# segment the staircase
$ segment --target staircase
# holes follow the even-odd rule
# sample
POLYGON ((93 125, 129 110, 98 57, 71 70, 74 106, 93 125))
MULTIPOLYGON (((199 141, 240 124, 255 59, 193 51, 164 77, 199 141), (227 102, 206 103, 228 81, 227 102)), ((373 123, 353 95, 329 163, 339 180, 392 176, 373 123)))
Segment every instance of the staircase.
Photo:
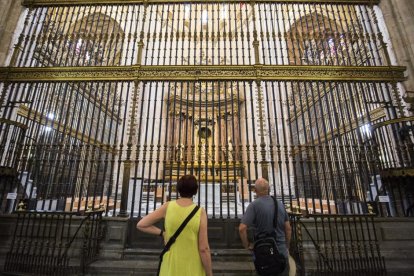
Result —
MULTIPOLYGON (((160 251, 159 249, 124 249, 122 259, 101 259, 91 264, 88 268, 88 275, 155 275, 158 267, 158 259, 160 251)), ((253 263, 249 251, 242 249, 211 249, 213 269, 214 275, 243 276, 249 276, 256 275, 253 263)))

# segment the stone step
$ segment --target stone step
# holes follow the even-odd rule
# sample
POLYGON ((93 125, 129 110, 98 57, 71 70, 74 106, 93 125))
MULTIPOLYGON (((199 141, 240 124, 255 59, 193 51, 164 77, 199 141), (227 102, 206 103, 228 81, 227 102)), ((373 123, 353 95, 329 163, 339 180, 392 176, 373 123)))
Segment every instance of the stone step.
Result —
MULTIPOLYGON (((149 275, 155 275, 158 267, 158 261, 154 260, 98 260, 90 265, 87 271, 87 275, 149 275)), ((251 276, 256 275, 253 263, 252 262, 238 261, 213 261, 213 271, 214 275, 241 276, 251 276)))
MULTIPOLYGON (((159 249, 128 248, 123 250, 122 259, 117 260, 112 258, 110 259, 101 259, 89 265, 87 272, 88 275, 155 275, 158 267, 159 254, 162 251, 159 249)), ((250 254, 247 250, 239 249, 211 249, 212 262, 214 275, 245 276, 256 275, 253 262, 250 254)))
MULTIPOLYGON (((244 262, 248 262, 252 261, 251 254, 247 250, 239 249, 211 249, 212 261, 229 261, 244 262)), ((122 258, 125 260, 158 260, 161 249, 146 249, 130 248, 124 250, 122 258)))

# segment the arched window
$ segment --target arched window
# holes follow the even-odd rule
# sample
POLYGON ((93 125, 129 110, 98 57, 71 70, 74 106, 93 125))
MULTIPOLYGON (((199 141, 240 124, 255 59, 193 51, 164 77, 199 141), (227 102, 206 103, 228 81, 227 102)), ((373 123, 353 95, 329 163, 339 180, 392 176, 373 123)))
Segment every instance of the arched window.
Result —
POLYGON ((72 61, 81 65, 103 65, 108 66, 115 65, 119 65, 121 61, 122 45, 121 37, 125 35, 119 23, 109 16, 101 13, 94 13, 89 15, 88 15, 71 25, 68 31, 69 34, 73 34, 67 41, 67 51, 73 55, 72 61))
MULTIPOLYGON (((346 38, 351 36, 343 29, 343 24, 333 21, 329 15, 325 15, 315 12, 302 17, 293 24, 287 35, 287 40, 289 59, 289 64, 316 65, 350 65, 351 63, 346 47, 347 47, 346 38)), ((350 41, 348 41, 348 45, 351 45, 350 41)))

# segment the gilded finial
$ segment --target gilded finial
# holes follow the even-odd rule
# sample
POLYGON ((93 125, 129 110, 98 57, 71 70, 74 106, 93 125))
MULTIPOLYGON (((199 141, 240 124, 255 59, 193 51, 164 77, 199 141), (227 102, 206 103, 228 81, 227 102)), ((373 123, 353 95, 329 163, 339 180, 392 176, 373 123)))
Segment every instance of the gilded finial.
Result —
POLYGON ((370 214, 374 214, 373 209, 374 209, 372 205, 369 203, 367 205, 369 215, 370 214))
POLYGON ((24 204, 23 200, 20 200, 19 204, 18 202, 18 206, 17 210, 18 212, 23 211, 27 210, 26 209, 25 206, 25 202, 24 204))
POLYGON ((284 205, 286 210, 292 210, 293 212, 293 208, 292 207, 291 209, 289 204, 285 202, 284 205))

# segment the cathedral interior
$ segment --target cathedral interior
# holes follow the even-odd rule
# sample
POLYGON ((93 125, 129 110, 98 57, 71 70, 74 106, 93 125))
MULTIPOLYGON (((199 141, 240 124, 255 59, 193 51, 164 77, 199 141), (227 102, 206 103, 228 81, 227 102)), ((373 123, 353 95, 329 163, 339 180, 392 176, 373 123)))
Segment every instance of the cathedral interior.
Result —
MULTIPOLYGON (((101 211, 99 219, 121 217, 136 221, 166 202, 177 198, 176 182, 184 174, 194 174, 200 183, 195 202, 205 209, 210 220, 239 220, 255 197, 254 182, 259 176, 269 179, 271 193, 283 202, 295 227, 300 227, 301 218, 309 219, 312 223, 319 257, 313 269, 302 268, 301 273, 350 273, 356 264, 359 272, 385 275, 385 263, 378 246, 374 219, 379 218, 412 218, 414 214, 414 134, 412 66, 401 63, 400 45, 396 45, 383 7, 394 0, 247 1, 141 1, 25 0, 20 4, 4 4, 19 10, 12 33, 6 45, 7 34, 3 31, 7 18, 1 19, 0 40, 6 52, 0 55, 0 120, 0 215, 20 214, 46 212, 57 215, 101 211)), ((5 260, 5 271, 16 269, 18 256, 28 245, 19 242, 12 246, 5 260)), ((298 262, 304 261, 305 250, 297 237, 293 253, 298 262)), ((30 228, 20 225, 20 234, 30 228)), ((406 27, 413 32, 414 24, 406 27)))

